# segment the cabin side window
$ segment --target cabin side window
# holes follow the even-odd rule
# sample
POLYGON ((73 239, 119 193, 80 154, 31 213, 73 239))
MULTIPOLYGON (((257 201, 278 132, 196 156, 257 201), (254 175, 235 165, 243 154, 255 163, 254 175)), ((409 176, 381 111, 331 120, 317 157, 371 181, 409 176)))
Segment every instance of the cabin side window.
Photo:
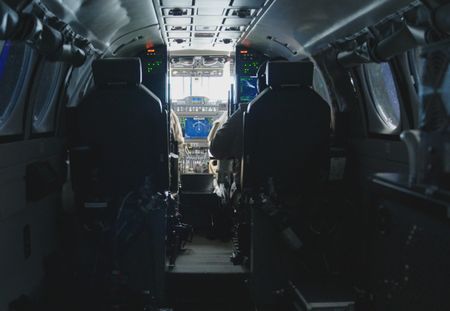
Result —
POLYGON ((392 71, 388 63, 370 63, 363 66, 363 72, 367 89, 367 94, 369 98, 370 106, 368 113, 369 113, 369 131, 380 134, 395 134, 400 127, 401 118, 400 100, 392 71))
POLYGON ((61 63, 42 62, 38 70, 38 76, 43 78, 37 81, 33 88, 33 101, 32 105, 33 109, 32 124, 32 129, 34 134, 39 134, 48 133, 54 131, 57 106, 64 70, 64 65, 61 63))
POLYGON ((23 43, 15 43, 8 41, 2 41, 0 45, 0 135, 17 135, 22 133, 23 129, 23 111, 24 101, 27 91, 28 79, 31 74, 33 59, 33 51, 23 43))

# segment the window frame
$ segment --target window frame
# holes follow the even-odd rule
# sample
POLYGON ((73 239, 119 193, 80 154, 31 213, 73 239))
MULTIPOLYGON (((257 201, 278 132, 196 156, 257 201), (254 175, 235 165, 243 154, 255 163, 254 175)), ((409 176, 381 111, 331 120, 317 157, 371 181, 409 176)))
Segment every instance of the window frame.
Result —
POLYGON ((29 107, 31 116, 30 121, 30 127, 31 137, 39 137, 51 135, 55 133, 57 129, 57 119, 58 106, 60 102, 61 92, 67 72, 67 66, 61 62, 52 62, 42 59, 37 65, 36 74, 42 73, 45 69, 45 66, 51 66, 55 68, 52 70, 53 76, 50 78, 53 80, 48 92, 46 94, 46 99, 49 99, 39 113, 39 125, 47 123, 47 127, 49 122, 53 122, 53 124, 49 130, 44 124, 44 130, 40 130, 35 127, 34 112, 36 104, 36 97, 40 83, 39 81, 34 81, 31 86, 31 95, 29 101, 29 107), (48 98, 51 91, 51 99, 48 98))
POLYGON ((403 99, 402 107, 405 121, 402 129, 417 129, 419 121, 419 105, 420 100, 419 95, 416 88, 417 86, 417 82, 414 70, 412 70, 409 58, 409 54, 410 50, 396 57, 397 65, 397 75, 398 82, 401 87, 403 99))
POLYGON ((313 73, 313 79, 312 86, 313 90, 317 92, 330 106, 331 108, 332 103, 332 99, 329 88, 323 75, 322 72, 318 66, 314 66, 313 73), (320 88, 316 89, 316 81, 315 77, 319 77, 319 79, 324 87, 320 89, 320 90, 324 90, 326 94, 321 94, 323 93, 319 91, 320 88))
POLYGON ((12 43, 15 44, 23 44, 25 49, 19 76, 15 85, 11 98, 5 111, 8 110, 6 118, 0 126, 0 135, 1 141, 13 137, 22 137, 25 133, 25 115, 26 111, 25 108, 30 88, 31 82, 35 72, 37 56, 35 51, 29 46, 24 43, 12 43))
POLYGON ((73 68, 67 78, 65 89, 66 96, 68 97, 68 101, 66 104, 66 108, 72 108, 77 106, 84 97, 91 89, 95 87, 93 79, 92 67, 93 57, 90 57, 82 67, 73 68))
POLYGON ((360 78, 363 94, 364 92, 366 116, 366 127, 369 135, 380 135, 398 137, 404 128, 405 120, 404 121, 403 100, 402 93, 397 80, 396 72, 390 62, 388 61, 381 63, 372 63, 362 64, 358 70, 358 74, 360 78), (399 124, 394 129, 390 129, 387 123, 381 115, 376 105, 377 105, 374 99, 374 95, 371 89, 366 65, 371 64, 382 64, 384 63, 389 66, 392 78, 394 82, 396 92, 399 105, 399 124))
POLYGON ((412 78, 412 82, 416 91, 416 93, 419 97, 419 88, 421 80, 421 78, 417 62, 420 57, 416 54, 418 53, 417 48, 416 49, 412 49, 407 52, 407 63, 409 72, 412 78))

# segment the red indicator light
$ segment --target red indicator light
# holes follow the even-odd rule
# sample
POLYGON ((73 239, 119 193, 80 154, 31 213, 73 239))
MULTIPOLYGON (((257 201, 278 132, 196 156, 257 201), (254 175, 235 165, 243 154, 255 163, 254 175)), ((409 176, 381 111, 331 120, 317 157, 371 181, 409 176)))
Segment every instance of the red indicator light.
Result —
POLYGON ((241 49, 240 54, 248 54, 248 50, 242 50, 241 49))
POLYGON ((148 40, 145 45, 145 47, 147 50, 152 49, 154 49, 154 45, 152 41, 150 40, 148 40))
POLYGON ((250 40, 246 39, 245 38, 242 42, 243 47, 249 48, 251 45, 251 44, 250 40))

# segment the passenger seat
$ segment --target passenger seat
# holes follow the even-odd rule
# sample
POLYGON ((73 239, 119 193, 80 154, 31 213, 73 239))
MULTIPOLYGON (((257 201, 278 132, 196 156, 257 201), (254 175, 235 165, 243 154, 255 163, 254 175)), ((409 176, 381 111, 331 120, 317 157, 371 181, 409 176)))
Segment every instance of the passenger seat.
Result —
POLYGON ((76 110, 77 120, 77 141, 71 152, 72 175, 75 192, 80 192, 87 196, 93 186, 99 194, 108 197, 124 194, 142 185, 146 177, 150 177, 155 190, 164 190, 167 171, 165 167, 167 152, 167 117, 160 100, 149 90, 141 84, 142 80, 141 63, 139 58, 107 58, 94 61, 92 66, 95 86, 80 103, 76 110))
POLYGON ((329 160, 330 116, 330 107, 312 88, 313 64, 308 62, 269 61, 266 66, 266 82, 268 87, 262 92, 250 103, 244 118, 244 135, 243 180, 244 190, 255 189, 265 185, 270 177, 282 192, 296 192, 301 191, 307 193, 315 187, 322 177, 326 178, 329 160))
POLYGON ((282 309, 277 304, 279 298, 273 293, 289 288, 289 282, 295 282, 304 276, 302 268, 296 256, 300 253, 309 252, 311 245, 308 232, 310 211, 314 210, 316 199, 328 176, 330 125, 330 107, 312 88, 313 64, 306 62, 269 61, 266 67, 266 80, 268 87, 251 102, 244 116, 244 146, 242 172, 242 178, 245 201, 250 202, 252 222, 251 245, 251 275, 250 282, 255 303, 259 308, 282 309))

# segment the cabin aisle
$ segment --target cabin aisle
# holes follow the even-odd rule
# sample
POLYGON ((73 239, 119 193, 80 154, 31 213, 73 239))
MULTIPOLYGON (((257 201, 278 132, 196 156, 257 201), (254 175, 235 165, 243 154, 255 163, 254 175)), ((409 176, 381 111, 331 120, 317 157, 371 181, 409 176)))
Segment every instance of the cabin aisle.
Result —
POLYGON ((248 274, 242 266, 232 264, 230 258, 232 249, 231 242, 224 242, 216 240, 210 240, 200 236, 195 236, 192 243, 189 243, 186 247, 186 251, 177 258, 176 265, 173 269, 167 272, 168 286, 168 299, 174 311, 201 310, 215 311, 240 310, 245 311, 254 309, 250 301, 249 291, 247 285, 248 274))

